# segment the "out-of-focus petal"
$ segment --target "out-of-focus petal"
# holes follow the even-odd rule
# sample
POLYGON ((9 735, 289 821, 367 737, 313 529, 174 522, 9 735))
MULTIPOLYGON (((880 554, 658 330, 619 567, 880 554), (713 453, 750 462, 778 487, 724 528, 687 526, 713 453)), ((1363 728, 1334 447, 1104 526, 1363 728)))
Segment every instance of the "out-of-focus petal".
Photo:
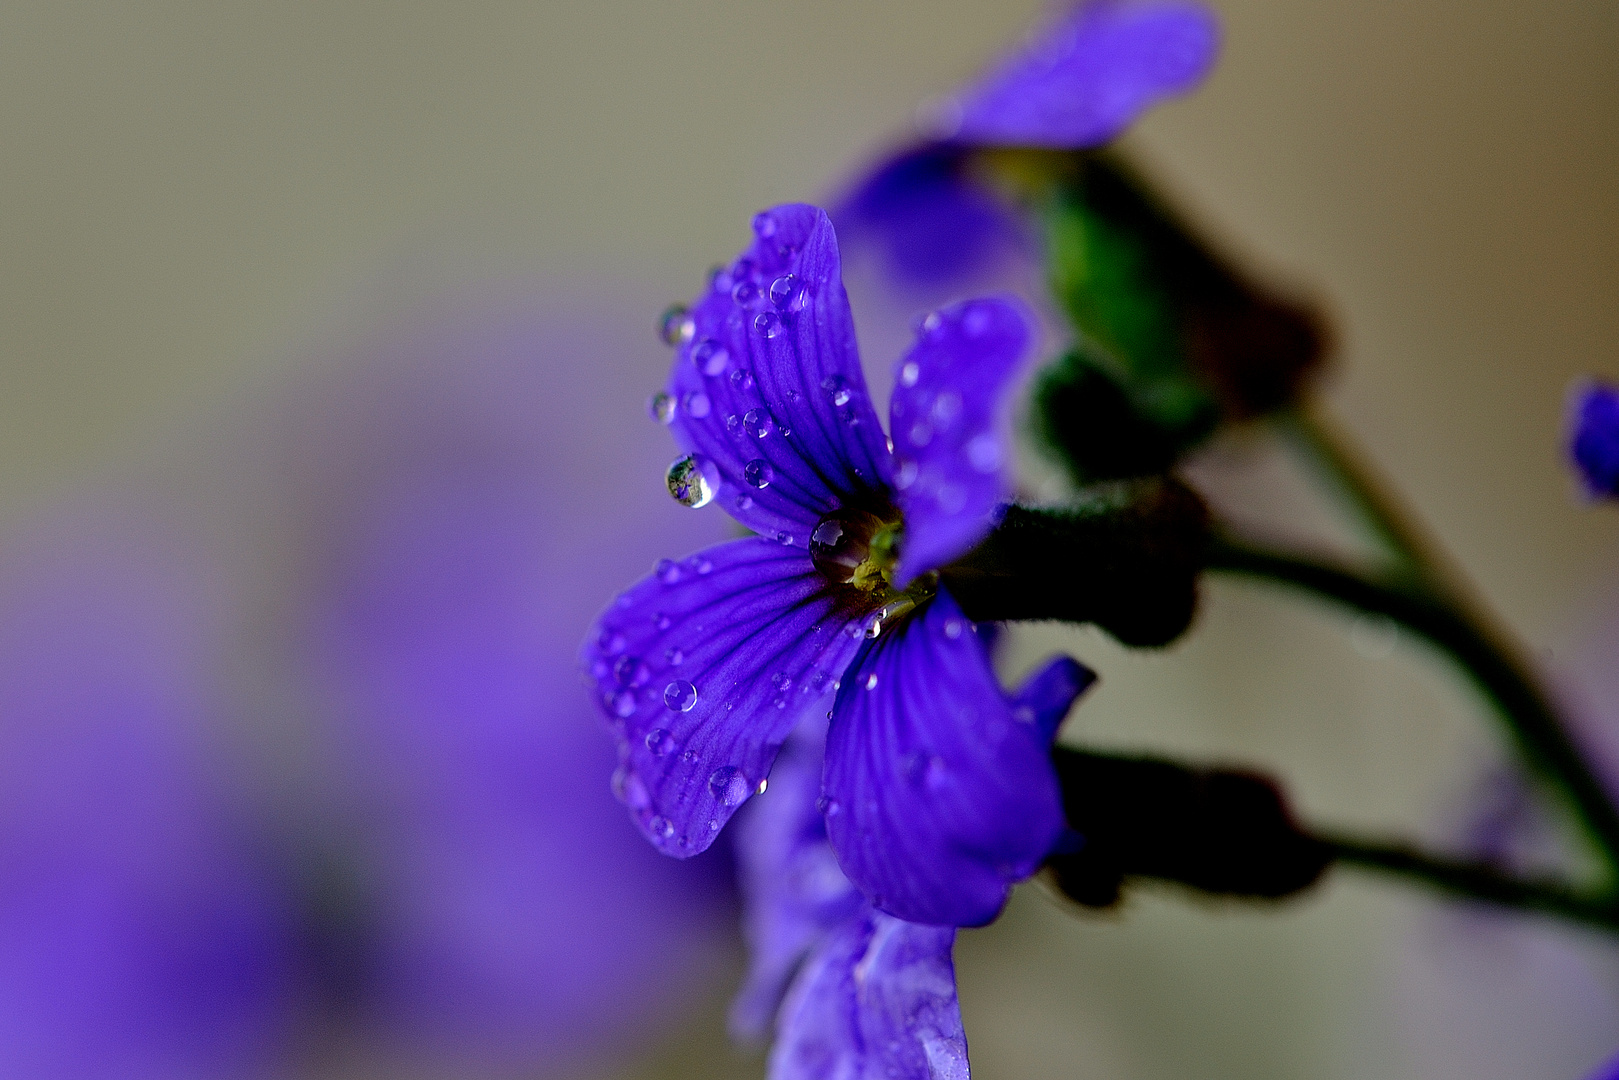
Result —
POLYGON ((670 426, 682 448, 706 458, 721 506, 745 526, 803 549, 819 519, 851 496, 878 492, 889 479, 885 439, 864 382, 834 231, 825 213, 812 206, 791 203, 762 212, 754 220, 755 241, 730 267, 716 273, 708 290, 695 301, 673 364, 663 408, 672 409, 670 426))
POLYGON ((965 173, 971 154, 965 146, 945 143, 927 143, 901 152, 879 165, 838 202, 833 217, 846 245, 866 240, 879 247, 888 272, 899 281, 920 287, 952 282, 994 267, 1010 255, 1032 253, 1035 240, 1011 207, 965 173))
POLYGON ((1029 676, 1013 695, 1014 716, 1020 721, 1032 723, 1048 743, 1053 739, 1075 700, 1096 682, 1097 676, 1093 671, 1068 656, 1058 656, 1029 676))
POLYGON ((970 1072, 951 955, 955 934, 954 928, 921 926, 873 912, 847 923, 808 959, 784 1004, 769 1065, 769 1080, 966 1080, 970 1072))
POLYGON ((1033 722, 1020 721, 1001 691, 983 643, 948 593, 941 590, 919 616, 871 643, 844 675, 829 733, 824 788, 827 831, 845 874, 881 909, 911 922, 972 927, 994 920, 1013 884, 1033 873, 1064 829, 1064 818, 1045 733, 1033 722))
POLYGON ((768 776, 777 750, 809 707, 823 707, 826 694, 859 646, 858 612, 847 608, 801 549, 755 537, 719 545, 680 562, 661 561, 652 574, 621 594, 601 617, 582 654, 598 702, 619 742, 620 768, 614 779, 615 789, 646 836, 663 852, 684 858, 706 849, 732 814, 768 776))
POLYGON ((1569 452, 1587 490, 1594 497, 1619 498, 1619 387, 1599 382, 1589 382, 1576 388, 1571 398, 1569 452))
POLYGON ((745 905, 743 929, 750 956, 749 972, 731 1008, 730 1025, 735 1036, 752 1041, 765 1038, 800 961, 822 937, 865 907, 865 899, 842 873, 826 836, 824 820, 817 806, 824 753, 824 720, 811 716, 784 746, 771 771, 768 791, 743 814, 736 827, 735 848, 745 905))
POLYGON ((1619 1080, 1619 1053, 1600 1066, 1587 1080, 1619 1080))
POLYGON ((1098 146, 1117 136, 1143 112, 1162 99, 1195 89, 1211 68, 1218 51, 1220 35, 1216 18, 1204 5, 1177 0, 1149 0, 1139 3, 1094 0, 1076 5, 953 100, 941 121, 957 141, 973 145, 1022 146, 1075 150, 1098 146))
POLYGON ((992 511, 1011 491, 1012 446, 1006 427, 1006 390, 1028 356, 1031 330, 1019 307, 1007 299, 970 299, 934 312, 923 321, 915 343, 896 365, 896 383, 890 406, 896 498, 907 524, 897 576, 901 583, 964 554, 990 532, 992 511))

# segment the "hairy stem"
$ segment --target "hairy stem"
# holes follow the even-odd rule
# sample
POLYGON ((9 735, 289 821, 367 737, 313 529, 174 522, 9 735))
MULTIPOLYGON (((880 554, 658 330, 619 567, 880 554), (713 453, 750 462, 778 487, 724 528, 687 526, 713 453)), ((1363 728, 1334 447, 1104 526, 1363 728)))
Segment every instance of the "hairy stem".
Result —
POLYGON ((1502 718, 1529 765, 1564 797, 1606 860, 1610 875, 1619 870, 1619 817, 1603 787, 1563 727, 1558 714, 1516 655, 1452 602, 1421 583, 1405 578, 1383 578, 1296 554, 1251 545, 1228 534, 1215 537, 1209 546, 1207 568, 1276 582, 1315 594, 1364 613, 1385 616, 1429 641, 1456 661, 1502 718))

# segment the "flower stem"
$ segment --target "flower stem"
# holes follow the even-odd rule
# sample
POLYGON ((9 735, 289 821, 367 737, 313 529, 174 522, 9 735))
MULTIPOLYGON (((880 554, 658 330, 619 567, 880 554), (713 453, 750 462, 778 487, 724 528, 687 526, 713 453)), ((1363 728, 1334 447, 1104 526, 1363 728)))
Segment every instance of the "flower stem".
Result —
POLYGON ((1578 890, 1557 879, 1516 877, 1484 862, 1457 860, 1429 854, 1399 842, 1382 842, 1316 832, 1314 836, 1331 850, 1334 860, 1341 864, 1411 880, 1456 897, 1476 900, 1515 910, 1535 911, 1597 927, 1610 932, 1619 932, 1619 902, 1611 895, 1594 896, 1578 890))
POLYGON ((1226 534, 1215 536, 1208 550, 1208 568, 1270 581, 1301 589, 1364 613, 1385 616, 1422 637, 1446 653, 1462 668, 1504 721, 1529 765, 1562 795, 1604 857, 1610 878, 1619 870, 1619 817, 1608 795, 1565 730, 1555 709, 1516 655, 1448 597, 1416 579, 1364 573, 1310 557, 1262 548, 1226 534))

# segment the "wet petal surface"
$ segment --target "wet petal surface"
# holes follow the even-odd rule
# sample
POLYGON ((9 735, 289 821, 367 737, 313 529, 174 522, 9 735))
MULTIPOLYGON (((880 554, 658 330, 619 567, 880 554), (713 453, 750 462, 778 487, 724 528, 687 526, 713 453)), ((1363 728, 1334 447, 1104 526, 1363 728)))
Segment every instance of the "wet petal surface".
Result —
POLYGON ((1178 0, 1134 3, 1094 0, 1074 6, 956 98, 944 122, 957 140, 974 145, 1023 146, 1073 150, 1099 146, 1118 135, 1143 112, 1166 97, 1186 93, 1197 86, 1212 67, 1219 48, 1219 25, 1213 14, 1202 5, 1178 0))
POLYGON ((844 924, 806 963, 783 1007, 768 1072, 770 1080, 966 1080, 969 1074, 967 1047, 958 1003, 952 957, 955 929, 913 925, 875 911, 844 924))
POLYGON ((961 926, 983 925, 998 915, 1012 884, 1032 874, 1065 828, 1046 732, 1031 720, 1019 720, 996 680, 986 648, 947 592, 941 590, 919 616, 870 643, 843 677, 829 733, 823 791, 828 833, 845 874, 883 911, 914 922, 961 926))
POLYGON ((1052 741, 1075 700, 1096 682, 1097 676, 1093 671, 1069 657, 1060 655, 1030 674, 1013 695, 1014 717, 1020 721, 1032 723, 1048 744, 1052 741))
POLYGON ((888 483, 888 457, 884 436, 864 383, 835 235, 826 214, 815 207, 793 203, 765 211, 754 219, 755 242, 729 266, 718 271, 673 335, 679 343, 664 397, 655 402, 656 415, 667 411, 670 428, 683 449, 697 455, 720 506, 748 528, 803 548, 821 516, 888 483))
POLYGON ((731 1010, 731 1032, 742 1039, 761 1040, 768 1034, 788 986, 802 959, 831 931, 867 907, 863 897, 841 872, 826 836, 823 816, 817 806, 824 753, 824 720, 811 715, 784 746, 771 772, 769 789, 742 814, 735 828, 735 847, 744 902, 744 936, 749 949, 750 968, 731 1010))
POLYGON ((895 366, 895 387, 890 406, 890 426, 893 438, 895 498, 905 517, 905 536, 897 573, 901 583, 964 554, 990 532, 992 511, 1011 493, 1012 448, 1007 420, 1008 390, 1030 352, 1031 327, 1018 305, 1004 298, 968 300, 933 312, 922 323, 915 343, 895 366))
POLYGON ((619 596, 598 621, 583 649, 583 665, 599 706, 620 746, 614 789, 651 843, 667 854, 683 857, 705 850, 731 815, 766 780, 779 747, 809 708, 825 709, 828 691, 858 647, 858 613, 846 611, 801 550, 756 536, 716 546, 680 562, 662 560, 650 575, 619 596))

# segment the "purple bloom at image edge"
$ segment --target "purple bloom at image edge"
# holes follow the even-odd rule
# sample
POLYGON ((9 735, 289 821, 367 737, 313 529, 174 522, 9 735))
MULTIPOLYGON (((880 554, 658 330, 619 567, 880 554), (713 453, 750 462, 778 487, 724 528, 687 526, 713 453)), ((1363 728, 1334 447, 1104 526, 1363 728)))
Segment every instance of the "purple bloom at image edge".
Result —
POLYGON ((1619 498, 1619 388, 1605 382, 1591 381, 1577 386, 1571 395, 1568 451, 1587 492, 1594 498, 1619 498))
POLYGON ((971 176, 974 150, 1002 147, 1076 151, 1094 148, 1113 140, 1153 104, 1196 88, 1212 68, 1221 43, 1218 20, 1206 7, 1192 2, 1128 3, 1093 0, 1070 6, 988 72, 932 109, 930 140, 891 155, 859 178, 837 202, 833 216, 848 237, 869 238, 880 246, 889 269, 898 280, 922 285, 952 281, 1034 248, 1034 238, 1014 210, 971 176))
POLYGON ((822 710, 836 686, 822 802, 842 871, 882 910, 913 922, 976 926, 995 918, 1012 884, 1033 872, 1065 826, 1045 732, 1019 715, 1001 691, 978 633, 931 572, 981 541, 1009 488, 1010 447, 1000 429, 1003 399, 1028 350, 1030 329, 1019 307, 1003 298, 966 301, 930 315, 895 368, 890 447, 866 391, 831 223, 816 207, 787 204, 756 216, 754 243, 714 278, 672 335, 680 342, 666 389, 654 408, 689 454, 670 469, 670 491, 692 506, 715 500, 757 536, 716 546, 678 563, 666 560, 609 606, 583 649, 583 663, 620 750, 613 786, 646 836, 664 852, 682 857, 706 849, 739 805, 763 789, 777 751, 801 718, 822 710), (903 840, 888 825, 906 822, 903 840))
MULTIPOLYGON (((795 1080, 832 1075, 932 1078, 968 1076, 967 1047, 956 992, 952 957, 955 928, 913 924, 876 911, 839 870, 817 799, 825 749, 825 721, 813 715, 789 738, 772 772, 771 798, 752 805, 739 822, 735 845, 745 900, 744 930, 751 954, 750 972, 732 1010, 732 1033, 746 1039, 761 1040, 775 1018, 776 1040, 770 1058, 770 1080, 795 1080)), ((1047 738, 1052 736, 1077 695, 1094 681, 1090 672, 1063 656, 1040 668, 1013 696, 1014 709, 1047 738)))

